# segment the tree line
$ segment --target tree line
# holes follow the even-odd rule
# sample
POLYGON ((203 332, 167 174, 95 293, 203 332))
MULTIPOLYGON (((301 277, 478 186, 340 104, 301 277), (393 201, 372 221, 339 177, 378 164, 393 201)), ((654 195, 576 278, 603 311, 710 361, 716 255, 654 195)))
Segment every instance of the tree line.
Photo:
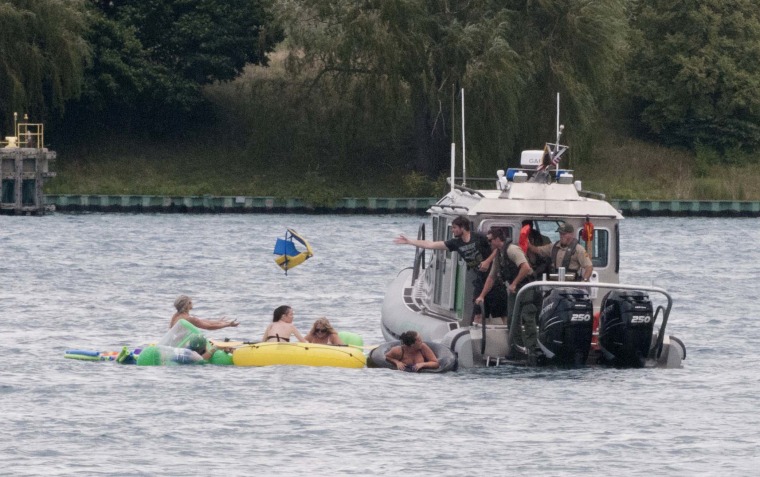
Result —
POLYGON ((611 125, 662 144, 714 151, 716 158, 753 150, 760 142, 760 4, 752 0, 318 0, 5 0, 0 2, 0 131, 12 130, 12 111, 22 111, 72 137, 90 137, 93 129, 170 136, 194 127, 210 114, 207 86, 236 80, 248 65, 266 66, 276 48, 285 49, 288 79, 278 91, 269 84, 271 122, 280 113, 311 128, 323 126, 329 132, 325 144, 297 144, 303 132, 289 130, 289 154, 309 154, 315 149, 358 166, 369 157, 383 161, 383 155, 404 156, 407 167, 432 177, 448 169, 450 143, 460 142, 459 91, 465 89, 468 166, 476 170, 510 162, 525 147, 534 148, 554 137, 555 92, 561 93, 562 117, 575 160, 586 159, 600 129, 611 125))

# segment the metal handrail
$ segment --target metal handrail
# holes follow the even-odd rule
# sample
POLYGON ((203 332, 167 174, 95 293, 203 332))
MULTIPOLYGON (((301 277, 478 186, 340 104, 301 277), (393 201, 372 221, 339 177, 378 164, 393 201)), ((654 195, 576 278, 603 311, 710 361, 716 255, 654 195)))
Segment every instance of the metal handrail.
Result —
MULTIPOLYGON (((463 191, 479 196, 483 198, 485 197, 482 193, 477 190, 461 185, 455 184, 454 182, 453 187, 459 190, 463 191)), ((451 179, 447 177, 446 181, 449 185, 453 185, 451 183, 451 179)), ((472 180, 482 180, 480 179, 469 179, 472 180)))
MULTIPOLYGON (((662 324, 660 326, 657 340, 654 347, 657 353, 656 358, 660 357, 662 350, 666 327, 670 311, 672 307, 672 298, 668 292, 661 287, 648 286, 628 285, 616 283, 592 282, 543 281, 536 281, 524 285, 517 293, 515 299, 515 305, 510 323, 509 336, 510 347, 514 344, 514 334, 517 328, 517 320, 520 315, 522 304, 521 299, 525 290, 533 288, 543 287, 556 288, 579 288, 586 289, 597 288, 627 290, 653 292, 661 294, 665 296, 667 300, 667 305, 663 312, 662 324)), ((523 352, 528 352, 517 345, 515 346, 523 352)))

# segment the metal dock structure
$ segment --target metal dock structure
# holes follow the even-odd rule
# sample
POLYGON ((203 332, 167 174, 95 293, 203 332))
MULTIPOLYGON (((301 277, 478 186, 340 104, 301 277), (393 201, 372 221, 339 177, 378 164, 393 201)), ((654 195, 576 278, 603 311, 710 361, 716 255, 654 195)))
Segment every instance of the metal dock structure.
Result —
POLYGON ((0 151, 0 176, 2 183, 0 198, 0 213, 11 215, 41 215, 45 213, 46 207, 46 202, 43 190, 44 181, 56 175, 49 170, 50 163, 56 159, 56 153, 44 147, 44 131, 43 124, 23 122, 15 125, 15 136, 6 136, 0 151))

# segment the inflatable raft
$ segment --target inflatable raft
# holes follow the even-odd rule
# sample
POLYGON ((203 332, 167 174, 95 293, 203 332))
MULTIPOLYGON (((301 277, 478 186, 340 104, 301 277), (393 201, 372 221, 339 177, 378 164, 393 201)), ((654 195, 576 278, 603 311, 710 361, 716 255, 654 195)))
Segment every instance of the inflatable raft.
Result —
MULTIPOLYGON (((449 348, 435 342, 424 341, 431 349, 439 361, 439 367, 436 369, 425 368, 419 371, 423 373, 439 373, 456 370, 458 365, 456 356, 449 348)), ((382 344, 372 350, 367 361, 367 366, 373 368, 385 368, 397 370, 396 366, 386 360, 385 355, 392 347, 400 345, 401 341, 391 341, 382 344)))
POLYGON ((366 364, 366 358, 362 350, 357 347, 349 345, 345 346, 337 346, 297 342, 293 343, 287 342, 263 342, 245 345, 234 350, 232 356, 233 364, 237 366, 260 366, 283 365, 310 366, 323 366, 353 368, 363 368, 366 364))

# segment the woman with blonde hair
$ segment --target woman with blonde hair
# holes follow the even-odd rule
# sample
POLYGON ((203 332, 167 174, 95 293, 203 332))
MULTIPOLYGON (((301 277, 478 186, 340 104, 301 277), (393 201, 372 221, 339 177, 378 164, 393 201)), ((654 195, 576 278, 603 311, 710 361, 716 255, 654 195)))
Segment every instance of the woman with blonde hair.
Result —
POLYGON ((180 319, 184 319, 198 328, 209 330, 214 330, 229 327, 237 327, 240 323, 235 319, 229 320, 224 317, 217 319, 204 319, 188 314, 193 307, 192 299, 188 296, 182 295, 175 300, 174 305, 177 311, 172 317, 170 323, 170 330, 180 319))
POLYGON ((340 338, 336 330, 331 325, 329 321, 326 317, 320 317, 315 321, 305 339, 311 343, 335 345, 340 345, 345 346, 345 343, 340 338))

